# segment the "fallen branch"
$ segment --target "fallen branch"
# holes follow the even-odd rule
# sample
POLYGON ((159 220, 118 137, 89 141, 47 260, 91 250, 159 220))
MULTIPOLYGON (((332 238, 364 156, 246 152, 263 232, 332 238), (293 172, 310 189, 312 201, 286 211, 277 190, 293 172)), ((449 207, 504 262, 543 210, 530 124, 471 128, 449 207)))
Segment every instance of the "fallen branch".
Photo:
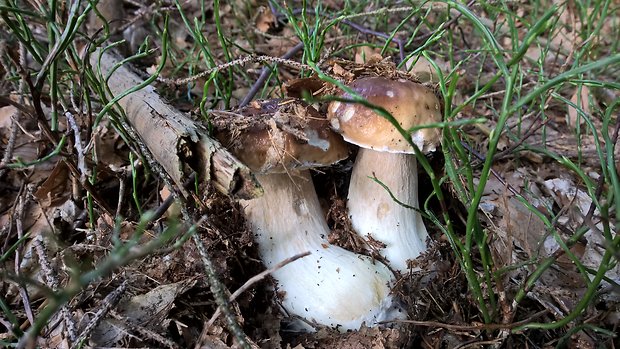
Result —
MULTIPOLYGON (((183 183, 192 171, 197 171, 201 184, 212 183, 217 190, 235 199, 248 199, 261 195, 262 189, 249 169, 231 154, 215 140, 210 137, 206 128, 166 103, 151 86, 128 94, 117 102, 125 112, 127 119, 150 151, 155 159, 165 170, 184 193, 183 183)), ((90 56, 90 64, 99 69, 104 81, 106 81, 113 96, 120 95, 142 83, 142 79, 127 67, 123 65, 114 70, 115 66, 121 62, 121 58, 107 52, 97 51, 90 56)))

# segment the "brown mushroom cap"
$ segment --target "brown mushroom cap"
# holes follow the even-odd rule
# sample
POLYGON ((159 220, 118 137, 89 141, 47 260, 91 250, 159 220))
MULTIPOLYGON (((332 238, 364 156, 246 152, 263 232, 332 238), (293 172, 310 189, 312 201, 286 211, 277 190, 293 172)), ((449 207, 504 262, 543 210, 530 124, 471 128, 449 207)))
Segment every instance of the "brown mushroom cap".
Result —
POLYGON ((216 138, 225 146, 240 160, 256 173, 282 173, 292 169, 305 169, 329 165, 348 157, 348 147, 340 135, 332 131, 326 118, 318 113, 313 107, 297 99, 270 99, 272 100, 255 101, 243 108, 230 112, 222 112, 214 111, 211 115, 216 138))
MULTIPOLYGON (((403 129, 407 130, 415 126, 439 122, 443 119, 439 100, 432 90, 418 83, 406 80, 392 80, 381 77, 366 77, 354 81, 348 86, 374 105, 384 108, 393 116, 403 129)), ((342 134, 345 140, 364 148, 395 153, 414 153, 413 149, 389 121, 364 105, 353 103, 344 103, 337 101, 332 101, 328 109, 328 117, 334 130, 342 134)), ((417 130, 411 134, 412 141, 424 152, 435 150, 440 141, 441 134, 439 129, 431 128, 417 130)), ((351 98, 349 94, 343 92, 342 97, 351 98)))

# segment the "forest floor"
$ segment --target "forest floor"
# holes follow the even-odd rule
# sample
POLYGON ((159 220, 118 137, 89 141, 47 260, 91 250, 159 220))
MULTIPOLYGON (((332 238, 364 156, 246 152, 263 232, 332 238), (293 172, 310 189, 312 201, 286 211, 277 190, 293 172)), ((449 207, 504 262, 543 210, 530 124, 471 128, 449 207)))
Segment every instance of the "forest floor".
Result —
MULTIPOLYGON (((619 345, 620 301, 620 180, 620 147, 617 142, 620 125, 620 0, 562 1, 558 0, 442 2, 328 1, 307 2, 135 0, 96 1, 4 1, 0 4, 0 346, 23 348, 140 347, 187 348, 479 348, 613 348, 619 345), (442 132, 441 146, 427 157, 419 153, 420 208, 430 235, 428 251, 412 262, 410 271, 398 273, 392 293, 402 301, 408 320, 346 332, 317 325, 312 333, 295 331, 295 319, 283 313, 273 279, 261 274, 265 269, 234 192, 203 179, 186 176, 195 159, 163 146, 165 125, 139 127, 140 114, 127 107, 125 95, 139 96, 138 105, 157 93, 178 112, 207 130, 213 111, 229 111, 256 99, 303 97, 325 116, 331 97, 305 94, 368 74, 407 75, 433 90, 441 98, 443 121, 432 125, 442 132), (119 89, 107 75, 99 58, 104 47, 127 59, 121 63, 146 84, 119 89), (162 159, 168 155, 180 163, 180 172, 162 159), (213 316, 221 304, 223 315, 213 316)), ((337 165, 311 173, 331 232, 329 242, 379 259, 380 243, 356 236, 349 221, 346 198, 356 151, 337 165)), ((206 174, 221 175, 220 167, 207 159, 206 174)))

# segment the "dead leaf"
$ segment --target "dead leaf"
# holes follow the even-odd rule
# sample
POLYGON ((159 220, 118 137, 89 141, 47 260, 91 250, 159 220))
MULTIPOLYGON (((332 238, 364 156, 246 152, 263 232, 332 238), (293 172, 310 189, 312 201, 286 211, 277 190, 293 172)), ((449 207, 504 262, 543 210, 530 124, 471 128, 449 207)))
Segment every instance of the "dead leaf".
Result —
POLYGON ((336 63, 336 64, 333 65, 333 70, 334 74, 339 75, 344 75, 348 72, 343 69, 342 66, 336 63))
POLYGON ((383 57, 381 55, 379 50, 371 48, 370 46, 361 46, 357 48, 355 55, 355 63, 364 64, 368 62, 378 62, 382 61, 383 57))
MULTIPOLYGON (((172 308, 177 297, 185 292, 195 285, 197 281, 196 277, 179 282, 160 286, 144 294, 134 296, 127 300, 122 302, 118 307, 117 313, 125 318, 130 324, 138 326, 145 326, 152 330, 162 330, 162 324, 167 318, 169 312, 172 308)), ((116 320, 110 319, 105 319, 101 323, 94 331, 90 339, 91 344, 98 346, 113 346, 128 334, 122 326, 116 320)))
POLYGON ((5 106, 0 108, 0 129, 7 129, 7 130, 11 127, 12 121, 15 116, 16 115, 18 110, 14 106, 10 105, 9 106, 5 106))
MULTIPOLYGON (((21 257, 19 264, 20 274, 25 277, 36 280, 40 283, 45 283, 45 277, 40 268, 39 256, 35 250, 35 239, 41 239, 45 247, 47 256, 51 259, 51 264, 56 264, 57 253, 63 249, 57 235, 53 235, 55 227, 62 225, 69 226, 75 222, 78 215, 81 211, 72 200, 66 200, 59 206, 43 209, 41 205, 36 204, 26 205, 24 208, 24 214, 23 223, 24 231, 28 231, 32 239, 28 240, 22 248, 21 257)), ((43 297, 48 296, 41 288, 33 284, 28 284, 26 288, 32 301, 43 297)), ((12 284, 7 292, 7 295, 18 295, 16 287, 12 284)), ((0 226, 4 221, 8 215, 0 216, 0 226)))
POLYGON ((551 38, 551 42, 558 48, 562 48, 566 52, 573 52, 575 47, 581 43, 579 42, 573 42, 580 37, 574 33, 579 33, 581 30, 581 22, 576 19, 575 10, 570 6, 564 6, 564 1, 555 0, 552 2, 559 6, 560 10, 558 16, 558 23, 557 28, 559 28, 551 38))
POLYGON ((59 160, 49 176, 41 185, 34 194, 40 201, 41 205, 45 208, 57 206, 63 204, 71 195, 71 186, 69 170, 64 161, 59 160))
POLYGON ((271 10, 263 6, 258 8, 258 16, 256 17, 255 26, 259 31, 264 33, 268 31, 271 27, 275 25, 276 21, 276 17, 273 14, 271 10))
POLYGON ((57 312, 53 317, 51 321, 59 325, 53 327, 50 333, 46 336, 37 336, 37 342, 38 346, 42 348, 69 349, 71 346, 67 337, 67 327, 65 322, 60 312, 57 312))
POLYGON ((285 83, 284 87, 286 95, 289 97, 302 98, 305 92, 313 95, 324 87, 325 82, 321 80, 317 77, 313 76, 314 77, 303 78, 299 78, 291 80, 285 83))
MULTIPOLYGON (((179 216, 181 211, 181 205, 179 201, 175 200, 166 211, 165 216, 166 217, 170 218, 179 216)), ((169 186, 164 186, 160 191, 160 196, 164 202, 166 200, 172 195, 172 193, 168 187, 169 186)))
MULTIPOLYGON (((582 224, 583 220, 590 208, 592 200, 586 192, 578 188, 571 180, 559 178, 555 178, 545 181, 545 185, 552 193, 557 204, 561 207, 567 210, 566 216, 560 218, 565 218, 564 223, 576 230, 582 224)), ((602 234, 603 228, 602 223, 595 223, 600 215, 599 210, 595 208, 592 220, 592 228, 584 236, 587 241, 581 260, 584 265, 592 269, 597 270, 600 265, 609 243, 602 234)), ((607 272, 606 276, 620 284, 620 266, 616 265, 617 266, 607 272)), ((612 232, 612 238, 615 237, 616 232, 612 232)), ((589 275, 591 279, 594 275, 589 275)))
POLYGON ((589 102, 590 94, 591 96, 589 87, 584 85, 585 86, 578 87, 571 98, 571 102, 578 108, 576 108, 571 105, 567 105, 568 111, 568 126, 575 127, 579 124, 579 125, 583 125, 585 121, 584 116, 580 114, 579 110, 580 111, 587 116, 591 115, 591 111, 589 102))
MULTIPOLYGON (((501 266, 515 265, 532 258, 537 259, 547 257, 559 248, 553 236, 549 234, 546 225, 538 216, 511 194, 507 188, 503 189, 503 193, 496 193, 501 188, 495 184, 495 189, 489 190, 500 196, 495 200, 491 200, 497 210, 488 215, 489 219, 490 229, 495 232, 492 236, 491 246, 495 262, 501 266)), ((554 314, 560 317, 566 314, 561 305, 565 305, 570 308, 578 301, 583 289, 583 280, 575 267, 567 257, 563 256, 558 259, 554 265, 543 273, 528 296, 549 309, 558 308, 554 314)), ((533 194, 539 190, 532 190, 532 182, 529 187, 531 191, 526 198, 529 202, 540 208, 550 206, 549 199, 541 194, 533 194)), ((507 274, 508 279, 517 279, 532 272, 536 266, 527 266, 513 270, 507 274)), ((517 184, 517 178, 521 178, 516 171, 512 176, 508 176, 507 181, 518 191, 523 191, 517 184)), ((572 250, 574 254, 579 255, 580 246, 576 246, 572 250)))
POLYGON ((104 119, 97 127, 92 134, 91 141, 94 146, 98 163, 108 167, 108 168, 114 172, 122 172, 131 170, 128 164, 128 149, 122 147, 122 139, 116 132, 107 119, 104 119))
MULTIPOLYGON (((413 74, 422 82, 426 82, 437 83, 439 80, 439 76, 435 68, 426 57, 422 56, 417 56, 409 58, 405 63, 406 70, 413 74)), ((435 63, 439 66, 442 71, 447 71, 447 64, 439 59, 435 59, 435 63)))
MULTIPOLYGON (((118 29, 124 22, 125 18, 125 12, 122 0, 101 0, 97 2, 96 7, 99 13, 108 25, 111 31, 118 29)), ((91 31, 95 32, 103 27, 104 23, 102 19, 92 11, 89 20, 90 22, 88 26, 91 31)))

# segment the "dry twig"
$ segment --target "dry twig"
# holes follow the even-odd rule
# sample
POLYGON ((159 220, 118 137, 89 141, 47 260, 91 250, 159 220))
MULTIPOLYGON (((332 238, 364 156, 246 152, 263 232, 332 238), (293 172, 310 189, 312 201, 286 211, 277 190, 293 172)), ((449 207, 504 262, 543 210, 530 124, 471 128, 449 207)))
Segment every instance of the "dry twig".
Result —
MULTIPOLYGON (((274 266, 256 275, 249 279, 229 297, 229 302, 233 302, 237 297, 247 290, 250 289, 252 285, 262 280, 266 277, 272 273, 293 262, 299 259, 307 256, 311 254, 310 252, 305 252, 293 256, 286 259, 278 263, 274 266)), ((203 330, 203 336, 206 332, 213 324, 220 314, 220 308, 218 307, 209 321, 203 330)))
POLYGON ((102 304, 97 312, 93 316, 91 320, 85 327, 77 339, 73 341, 72 349, 80 348, 83 344, 89 337, 92 332, 99 324, 103 318, 107 315, 109 311, 117 305, 125 291, 128 285, 128 281, 124 280, 115 290, 111 292, 103 299, 102 304))

